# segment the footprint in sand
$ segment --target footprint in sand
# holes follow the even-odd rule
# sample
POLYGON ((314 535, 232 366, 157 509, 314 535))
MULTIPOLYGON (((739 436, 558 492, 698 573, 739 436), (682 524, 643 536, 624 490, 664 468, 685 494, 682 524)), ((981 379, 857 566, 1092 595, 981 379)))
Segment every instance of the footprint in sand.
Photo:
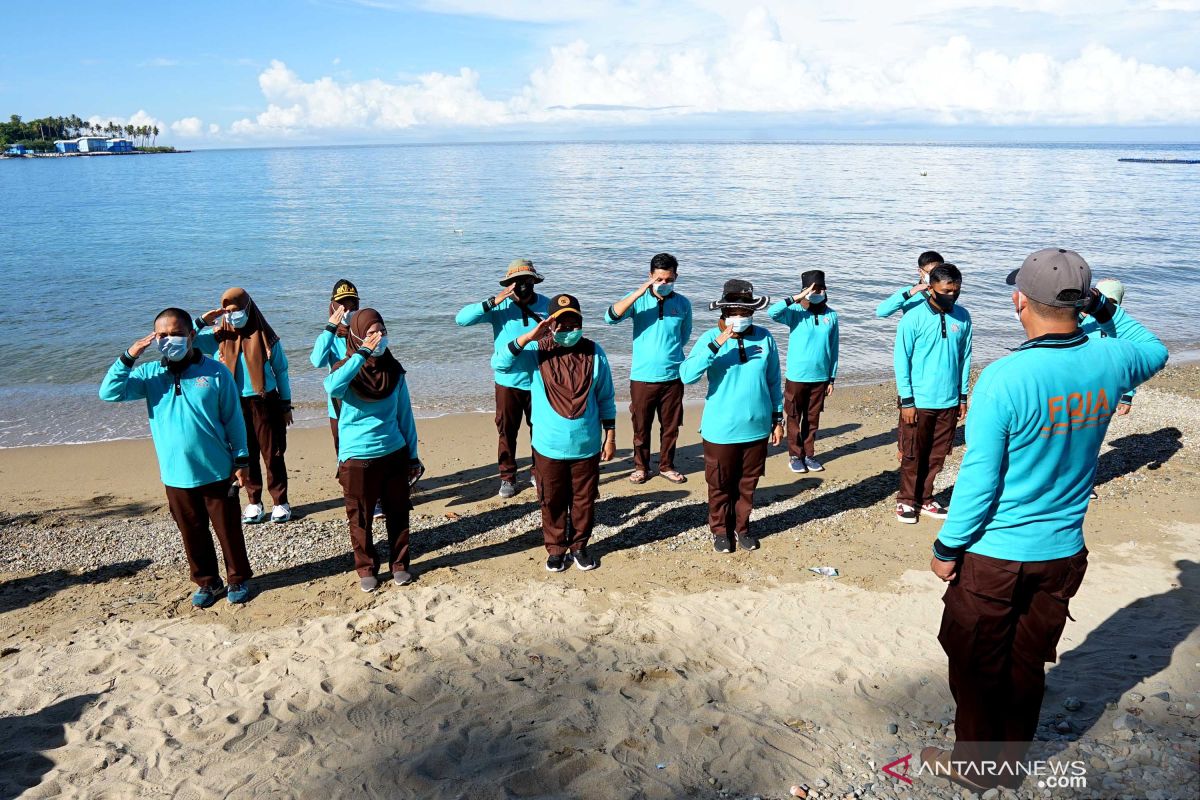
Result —
POLYGON ((267 735, 276 729, 277 725, 275 720, 268 718, 262 718, 246 727, 244 731, 226 744, 223 748, 226 752, 237 754, 244 753, 252 748, 267 735))

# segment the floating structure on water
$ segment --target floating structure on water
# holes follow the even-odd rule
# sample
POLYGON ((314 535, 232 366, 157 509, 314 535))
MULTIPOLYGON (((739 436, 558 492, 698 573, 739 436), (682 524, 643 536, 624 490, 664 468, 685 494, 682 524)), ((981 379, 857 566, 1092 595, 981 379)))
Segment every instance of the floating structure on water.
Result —
POLYGON ((1118 158, 1118 162, 1135 163, 1166 164, 1200 164, 1200 159, 1165 159, 1143 158, 1118 158))

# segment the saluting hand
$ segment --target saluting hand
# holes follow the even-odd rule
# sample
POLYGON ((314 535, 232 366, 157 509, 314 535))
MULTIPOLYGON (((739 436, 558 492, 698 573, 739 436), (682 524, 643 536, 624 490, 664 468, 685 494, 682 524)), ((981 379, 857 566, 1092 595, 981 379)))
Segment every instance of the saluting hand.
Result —
POLYGON ((373 351, 381 341, 383 337, 383 333, 376 331, 369 334, 365 337, 362 347, 370 351, 373 351))
POLYGON ((337 304, 328 321, 330 325, 340 325, 345 315, 346 311, 345 307, 340 304, 337 304))
POLYGON ((147 350, 157 337, 157 333, 151 332, 150 334, 137 340, 128 348, 128 352, 131 357, 135 359, 147 350))
POLYGON ((910 296, 914 296, 920 293, 928 291, 930 289, 927 277, 920 282, 912 286, 909 291, 910 296))
POLYGON ((640 286, 635 295, 639 297, 643 295, 654 285, 655 281, 653 278, 650 278, 640 286))
POLYGON ((514 285, 512 284, 507 286, 498 294, 493 299, 494 305, 498 305, 507 299, 515 295, 514 285))
POLYGON ((206 324, 211 325, 222 315, 226 313, 224 307, 207 311, 201 317, 206 324))
POLYGON ((930 569, 944 582, 951 582, 957 578, 957 561, 943 561, 935 557, 931 559, 930 569))
POLYGON ((539 340, 548 334, 554 333, 557 329, 557 320, 547 316, 540 321, 534 328, 518 337, 518 345, 522 347, 526 346, 532 341, 539 340))
POLYGON ((808 296, 812 294, 814 286, 810 286, 805 288, 799 293, 792 296, 793 302, 799 302, 807 300, 808 296))

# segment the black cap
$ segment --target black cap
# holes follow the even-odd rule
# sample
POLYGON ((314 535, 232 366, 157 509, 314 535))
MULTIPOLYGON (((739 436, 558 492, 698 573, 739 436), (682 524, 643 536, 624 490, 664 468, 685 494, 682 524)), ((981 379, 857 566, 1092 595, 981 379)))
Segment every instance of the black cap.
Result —
POLYGON ((350 281, 346 279, 340 279, 335 284, 331 294, 331 300, 336 302, 343 299, 350 298, 358 299, 359 295, 356 286, 350 281))
POLYGON ((822 288, 826 288, 825 279, 825 273, 821 270, 810 270, 802 273, 801 279, 802 281, 802 288, 807 288, 810 286, 814 286, 822 288))
POLYGON ((555 318, 564 314, 574 313, 582 319, 581 307, 578 299, 571 295, 567 294, 559 294, 552 298, 549 305, 549 318, 555 318))

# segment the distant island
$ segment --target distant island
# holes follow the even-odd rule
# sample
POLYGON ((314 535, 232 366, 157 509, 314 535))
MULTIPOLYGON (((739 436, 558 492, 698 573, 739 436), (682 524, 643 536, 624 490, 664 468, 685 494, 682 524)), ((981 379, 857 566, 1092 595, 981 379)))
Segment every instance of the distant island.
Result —
POLYGON ((63 117, 48 117, 26 121, 14 113, 7 122, 0 122, 0 155, 7 157, 21 157, 147 153, 170 153, 181 152, 170 146, 156 146, 156 139, 160 132, 159 126, 88 122, 75 115, 63 117))

